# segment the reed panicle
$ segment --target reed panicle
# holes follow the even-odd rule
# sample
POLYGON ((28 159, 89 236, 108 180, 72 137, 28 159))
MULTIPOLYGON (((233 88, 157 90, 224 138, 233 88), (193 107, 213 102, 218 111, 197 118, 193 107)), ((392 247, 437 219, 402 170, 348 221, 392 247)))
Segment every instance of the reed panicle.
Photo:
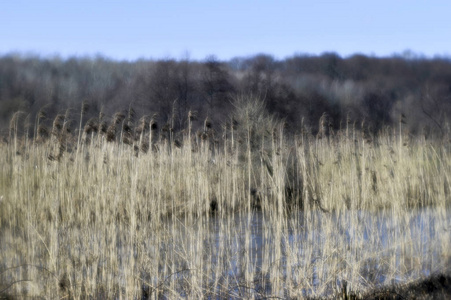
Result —
POLYGON ((104 119, 105 117, 105 115, 103 111, 103 106, 99 113, 99 117, 98 118, 100 124, 104 119))
POLYGON ((84 100, 82 103, 81 110, 81 114, 84 115, 88 112, 89 108, 90 107, 88 102, 86 101, 88 100, 84 100))
POLYGON ((114 121, 108 128, 106 132, 107 137, 107 141, 110 142, 111 142, 115 141, 116 137, 116 124, 114 121))
POLYGON ((130 104, 127 115, 127 123, 132 124, 134 123, 135 118, 136 114, 135 111, 131 105, 132 104, 130 104))
POLYGON ((41 108, 39 111, 37 116, 38 122, 40 122, 45 119, 46 119, 47 115, 47 113, 41 108))
POLYGON ((36 141, 39 142, 44 142, 49 136, 49 131, 47 127, 43 124, 40 124, 37 129, 37 137, 36 141))
POLYGON ((197 120, 198 114, 196 111, 189 110, 188 113, 188 120, 191 122, 197 120))
POLYGON ((9 124, 10 140, 14 139, 12 138, 17 138, 17 136, 19 129, 19 124, 20 116, 24 114, 24 112, 20 111, 18 111, 14 113, 11 119, 9 124))
POLYGON ((158 123, 155 116, 154 115, 151 119, 149 125, 150 123, 150 128, 153 132, 154 131, 158 130, 158 123))
POLYGON ((63 127, 66 118, 65 114, 58 114, 55 118, 53 122, 52 129, 52 134, 56 136, 59 136, 63 127))
POLYGON ((148 115, 144 115, 144 116, 140 118, 138 127, 136 127, 136 133, 139 135, 146 132, 150 130, 150 118, 148 115))
POLYGON ((107 121, 101 121, 99 125, 99 133, 103 135, 107 134, 108 129, 108 125, 107 121))
POLYGON ((115 125, 119 125, 125 118, 125 114, 122 112, 116 112, 113 117, 113 122, 115 125))
POLYGON ((94 133, 97 133, 99 129, 99 126, 98 119, 93 117, 94 118, 90 118, 86 123, 84 127, 84 132, 86 135, 90 135, 94 133))

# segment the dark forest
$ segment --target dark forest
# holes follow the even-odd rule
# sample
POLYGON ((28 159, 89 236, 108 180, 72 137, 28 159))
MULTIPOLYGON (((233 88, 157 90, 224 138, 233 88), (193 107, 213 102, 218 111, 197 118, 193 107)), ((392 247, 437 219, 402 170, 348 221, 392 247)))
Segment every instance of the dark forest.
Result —
MULTIPOLYGON (((420 134, 442 136, 447 132, 448 118, 451 112, 451 60, 443 58, 428 59, 415 57, 397 56, 380 58, 357 55, 343 58, 334 53, 325 53, 319 56, 296 55, 279 61, 270 55, 261 54, 250 57, 239 57, 223 62, 212 56, 202 61, 165 59, 161 60, 114 61, 103 57, 46 58, 12 54, 0 57, 0 126, 3 136, 7 134, 10 121, 14 112, 23 111, 23 117, 33 121, 40 110, 45 111, 49 124, 58 113, 63 113, 69 108, 74 120, 79 119, 82 103, 90 107, 85 121, 101 113, 110 118, 117 112, 133 108, 138 118, 144 115, 154 115, 162 125, 171 121, 174 131, 185 129, 189 112, 198 117, 195 126, 201 126, 207 117, 218 129, 233 115, 235 99, 241 95, 251 95, 263 101, 266 111, 275 118, 286 123, 286 132, 294 134, 305 128, 314 134, 318 132, 318 123, 321 116, 327 116, 329 129, 337 130, 350 123, 359 128, 364 128, 375 135, 379 132, 402 121, 412 135, 420 134)), ((73 127, 78 127, 75 121, 73 127)))

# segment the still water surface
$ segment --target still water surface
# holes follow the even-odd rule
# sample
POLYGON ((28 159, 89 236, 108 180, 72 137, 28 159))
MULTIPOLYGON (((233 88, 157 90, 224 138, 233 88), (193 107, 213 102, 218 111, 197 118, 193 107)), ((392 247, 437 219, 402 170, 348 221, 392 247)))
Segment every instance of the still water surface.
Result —
POLYGON ((325 213, 320 211, 296 212, 284 218, 279 218, 257 211, 250 214, 237 213, 230 217, 212 216, 212 217, 173 219, 166 220, 164 227, 170 238, 159 242, 160 259, 171 262, 175 270, 188 270, 172 276, 174 281, 183 280, 201 270, 203 285, 228 287, 228 292, 236 292, 238 296, 243 281, 260 295, 274 295, 285 297, 296 289, 299 295, 331 295, 346 280, 354 289, 363 290, 386 284, 401 283, 446 270, 450 265, 451 247, 451 214, 449 210, 433 208, 416 209, 399 214, 395 211, 387 210, 378 212, 348 211, 325 213))

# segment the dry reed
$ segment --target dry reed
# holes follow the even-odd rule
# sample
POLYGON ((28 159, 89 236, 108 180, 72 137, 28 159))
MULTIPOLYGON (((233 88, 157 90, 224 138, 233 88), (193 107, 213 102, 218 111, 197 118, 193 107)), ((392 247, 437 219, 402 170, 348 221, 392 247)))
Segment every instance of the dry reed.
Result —
MULTIPOLYGON (((81 134, 42 143, 29 143, 23 152, 28 155, 16 155, 11 144, 0 144, 0 295, 33 296, 48 298, 215 298, 262 298, 266 297, 295 298, 339 295, 344 288, 365 292, 381 285, 415 280, 424 274, 443 271, 450 265, 450 246, 451 215, 450 208, 451 156, 449 143, 427 141, 419 137, 404 146, 399 140, 408 140, 402 131, 388 131, 369 142, 361 132, 349 127, 333 134, 327 133, 327 116, 323 116, 321 136, 314 136, 306 131, 293 139, 286 140, 282 126, 268 116, 258 114, 261 104, 243 107, 243 101, 238 112, 225 128, 220 143, 214 141, 221 135, 213 133, 214 124, 206 118, 199 138, 193 133, 174 138, 171 124, 159 130, 155 118, 143 117, 135 130, 132 110, 114 115, 110 126, 102 125, 103 117, 91 119, 84 124, 83 136, 92 142, 82 143, 81 134), (78 151, 66 150, 76 146, 78 151)), ((53 132, 61 132, 69 117, 59 114, 53 123, 53 132)), ((42 115, 36 121, 37 138, 43 137, 42 115)), ((192 122, 194 114, 190 112, 188 119, 192 122)))

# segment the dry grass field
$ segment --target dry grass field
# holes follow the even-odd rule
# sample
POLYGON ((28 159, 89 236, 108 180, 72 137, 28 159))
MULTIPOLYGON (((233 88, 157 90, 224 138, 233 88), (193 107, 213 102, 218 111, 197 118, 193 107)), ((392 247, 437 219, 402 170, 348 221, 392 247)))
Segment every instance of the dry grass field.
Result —
POLYGON ((83 120, 83 110, 75 122, 78 130, 69 133, 69 114, 56 115, 51 127, 44 127, 44 116, 38 116, 33 125, 23 127, 18 114, 11 120, 10 135, 0 146, 0 297, 63 299, 107 298, 111 299, 292 298, 338 297, 346 289, 360 294, 389 285, 404 284, 435 274, 447 272, 451 263, 451 147, 450 139, 427 140, 422 136, 412 137, 403 131, 402 124, 373 137, 347 123, 340 131, 332 132, 323 117, 320 132, 314 136, 307 131, 290 138, 285 137, 283 125, 263 113, 259 101, 246 105, 242 103, 234 119, 220 126, 205 120, 203 128, 193 131, 190 121, 185 130, 176 134, 167 126, 156 124, 150 116, 135 120, 132 113, 83 120), (33 140, 23 131, 35 132, 33 140))

